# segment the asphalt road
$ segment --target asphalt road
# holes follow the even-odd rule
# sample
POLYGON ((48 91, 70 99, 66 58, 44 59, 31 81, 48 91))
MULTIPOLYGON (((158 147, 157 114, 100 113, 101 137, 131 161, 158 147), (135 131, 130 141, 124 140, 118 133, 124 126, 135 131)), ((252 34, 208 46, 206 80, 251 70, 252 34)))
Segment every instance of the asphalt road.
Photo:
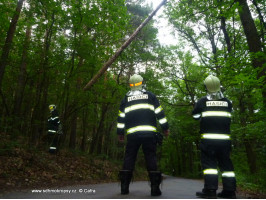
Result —
POLYGON ((101 184, 85 185, 71 186, 60 188, 46 188, 24 191, 9 193, 2 196, 0 198, 9 199, 198 199, 195 195, 195 191, 201 191, 203 185, 203 181, 199 180, 195 180, 179 178, 168 176, 164 176, 164 180, 162 184, 162 195, 157 197, 150 196, 150 187, 147 181, 140 181, 134 182, 130 184, 130 194, 126 195, 120 195, 120 187, 119 183, 109 183, 101 184))

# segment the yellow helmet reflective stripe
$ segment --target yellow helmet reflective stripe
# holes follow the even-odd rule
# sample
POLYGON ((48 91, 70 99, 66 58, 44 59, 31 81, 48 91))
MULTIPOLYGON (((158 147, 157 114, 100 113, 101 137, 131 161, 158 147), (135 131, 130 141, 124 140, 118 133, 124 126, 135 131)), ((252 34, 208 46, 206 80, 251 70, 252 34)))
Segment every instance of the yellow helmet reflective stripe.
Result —
POLYGON ((142 85, 142 82, 137 82, 139 83, 131 84, 130 85, 131 87, 138 86, 142 85))

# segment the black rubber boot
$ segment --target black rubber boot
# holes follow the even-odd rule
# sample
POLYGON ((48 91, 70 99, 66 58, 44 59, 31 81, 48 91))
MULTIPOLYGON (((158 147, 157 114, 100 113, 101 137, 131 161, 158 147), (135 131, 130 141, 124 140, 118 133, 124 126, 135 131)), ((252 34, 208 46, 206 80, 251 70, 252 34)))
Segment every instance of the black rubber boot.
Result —
POLYGON ((151 196, 160 196, 162 194, 160 189, 160 185, 162 181, 162 177, 161 172, 157 171, 149 171, 149 176, 151 184, 151 196))
POLYGON ((224 190, 221 192, 217 194, 219 195, 216 195, 220 198, 231 199, 236 199, 236 196, 235 191, 230 191, 224 190))
POLYGON ((132 175, 132 171, 128 170, 120 170, 119 175, 119 176, 121 183, 121 194, 124 195, 128 194, 129 192, 129 185, 131 181, 132 175))
POLYGON ((196 192, 196 196, 201 197, 199 198, 213 199, 217 199, 216 192, 216 190, 202 189, 202 192, 196 192))

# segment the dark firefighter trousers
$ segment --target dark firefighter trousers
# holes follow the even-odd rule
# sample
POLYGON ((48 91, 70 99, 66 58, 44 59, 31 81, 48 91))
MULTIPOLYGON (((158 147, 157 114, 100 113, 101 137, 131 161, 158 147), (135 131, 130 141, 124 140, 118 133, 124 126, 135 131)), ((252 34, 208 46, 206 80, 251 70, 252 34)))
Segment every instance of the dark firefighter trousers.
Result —
POLYGON ((138 151, 141 145, 145 157, 147 170, 150 171, 157 171, 156 149, 156 139, 155 134, 151 133, 144 134, 140 133, 135 133, 127 135, 127 142, 124 160, 123 170, 134 170, 136 158, 137 158, 138 151))
MULTIPOLYGON (((208 169, 217 169, 217 165, 218 166, 221 172, 233 172, 234 168, 232 162, 230 158, 231 146, 231 141, 229 140, 204 140, 204 138, 201 142, 200 146, 201 152, 201 162, 203 170, 208 169)), ((217 190, 218 188, 218 173, 217 175, 213 174, 204 174, 204 188, 207 189, 212 189, 217 190)), ((236 181, 235 177, 222 177, 223 186, 223 190, 231 191, 235 191, 236 189, 236 181)))

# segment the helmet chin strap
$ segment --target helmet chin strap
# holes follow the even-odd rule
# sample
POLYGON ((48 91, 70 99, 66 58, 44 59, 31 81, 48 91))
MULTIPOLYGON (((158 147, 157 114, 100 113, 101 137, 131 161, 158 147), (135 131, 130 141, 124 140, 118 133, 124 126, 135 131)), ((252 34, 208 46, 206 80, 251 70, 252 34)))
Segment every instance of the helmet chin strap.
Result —
POLYGON ((212 93, 207 93, 207 99, 210 100, 218 100, 224 98, 224 96, 222 92, 220 91, 212 93))
POLYGON ((131 90, 125 95, 130 96, 141 95, 145 92, 147 91, 143 88, 140 90, 131 90))

